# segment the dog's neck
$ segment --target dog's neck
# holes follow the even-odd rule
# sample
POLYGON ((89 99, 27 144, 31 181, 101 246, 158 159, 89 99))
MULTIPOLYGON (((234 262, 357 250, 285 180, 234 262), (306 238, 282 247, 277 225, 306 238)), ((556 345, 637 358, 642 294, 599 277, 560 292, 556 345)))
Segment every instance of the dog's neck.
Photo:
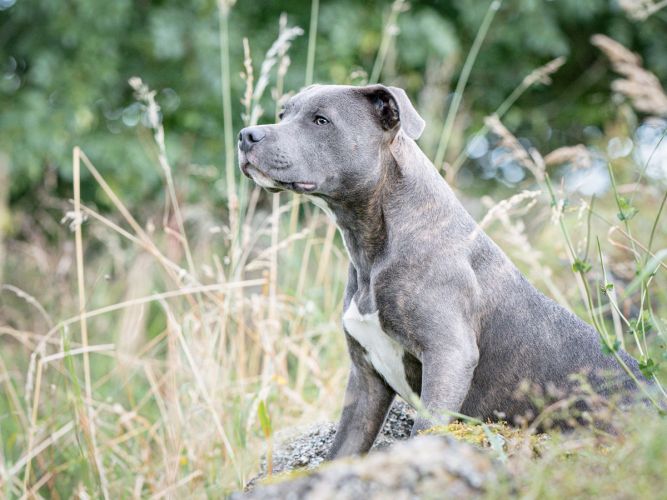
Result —
POLYGON ((349 193, 344 200, 332 201, 330 205, 342 234, 347 251, 360 281, 364 281, 369 278, 370 268, 383 251, 388 241, 388 222, 386 216, 387 205, 391 202, 400 173, 393 158, 381 158, 380 178, 368 188, 355 190, 353 194, 349 193))
POLYGON ((356 205, 338 206, 333 208, 337 224, 341 231, 350 259, 358 274, 362 276, 367 275, 376 259, 384 248, 387 241, 387 228, 382 203, 372 198, 356 205))
POLYGON ((368 187, 358 188, 350 187, 343 199, 331 199, 327 201, 344 238, 345 245, 360 282, 370 281, 370 269, 395 237, 412 238, 424 231, 431 233, 435 230, 454 237, 469 233, 474 223, 430 161, 413 141, 399 135, 379 159, 381 167, 379 178, 368 187), (407 206, 418 207, 422 216, 406 219, 402 207, 407 206))

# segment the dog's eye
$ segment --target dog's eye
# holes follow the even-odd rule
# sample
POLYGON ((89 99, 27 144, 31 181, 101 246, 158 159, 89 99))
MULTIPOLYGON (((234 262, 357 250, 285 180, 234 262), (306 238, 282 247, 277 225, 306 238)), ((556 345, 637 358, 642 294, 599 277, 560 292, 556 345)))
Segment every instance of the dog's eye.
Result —
POLYGON ((315 117, 314 123, 315 123, 318 125, 325 125, 329 123, 330 123, 328 119, 322 116, 319 116, 319 115, 315 117))
POLYGON ((284 109, 280 111, 278 115, 279 120, 282 120, 285 114, 285 110, 284 109))

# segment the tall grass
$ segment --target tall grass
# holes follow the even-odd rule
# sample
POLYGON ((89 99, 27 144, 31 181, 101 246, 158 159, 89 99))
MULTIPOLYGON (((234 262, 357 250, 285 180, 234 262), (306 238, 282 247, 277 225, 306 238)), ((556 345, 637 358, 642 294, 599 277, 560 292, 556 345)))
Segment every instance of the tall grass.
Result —
POLYGON ((492 0, 489 4, 487 11, 481 23, 470 50, 467 55, 453 95, 452 101, 449 107, 438 145, 435 155, 434 162, 436 168, 441 169, 442 168, 448 146, 454 127, 454 121, 457 115, 469 77, 482 45, 494 18, 502 3, 502 0, 492 0))
MULTIPOLYGON (((5 262, 5 253, 4 238, 9 217, 8 200, 8 188, 9 184, 8 180, 9 160, 5 155, 0 154, 0 262, 5 262)), ((0 282, 3 282, 3 270, 1 265, 0 268, 0 282)))
MULTIPOLYGON (((95 496, 178 496, 204 492, 215 496, 242 486, 255 469, 264 440, 257 412, 261 405, 277 427, 298 417, 323 418, 346 375, 342 363, 343 338, 335 332, 346 264, 325 218, 317 213, 300 217, 298 231, 287 231, 297 200, 273 196, 268 214, 255 187, 244 205, 233 207, 240 216, 237 229, 232 219, 225 226, 209 225, 180 207, 154 92, 137 79, 131 80, 154 133, 155 159, 163 174, 168 205, 161 227, 139 221, 86 155, 77 148, 74 152, 74 209, 70 217, 75 234, 79 303, 68 304, 76 313, 44 331, 22 332, 3 326, 2 334, 20 341, 2 352, 2 381, 11 397, 2 400, 2 439, 11 442, 10 455, 3 455, 2 489, 8 497, 86 492, 95 496), (116 292, 98 281, 100 268, 129 278, 132 264, 144 252, 154 261, 138 282, 122 282, 121 293, 134 298, 109 304, 116 292), (104 216, 80 198, 80 162, 116 210, 104 216), (139 308, 139 343, 114 328, 129 310, 139 308), (31 356, 31 366, 4 363, 10 351, 18 357, 31 356), (110 253, 121 247, 121 268, 115 268, 110 253), (134 296, 133 289, 144 289, 147 281, 150 294, 134 296), (74 395, 81 379, 81 397, 74 395), (31 404, 21 403, 21 392, 31 404), (70 335, 78 323, 79 335, 70 335)), ((250 119, 255 123, 263 114, 259 104, 272 68, 278 67, 277 101, 287 64, 288 43, 301 32, 281 22, 279 38, 268 53, 252 92, 250 119)))
POLYGON ((308 47, 305 78, 304 86, 308 86, 313 83, 313 79, 315 60, 315 55, 317 38, 317 34, 319 10, 319 0, 311 0, 311 6, 310 23, 308 37, 308 47))
MULTIPOLYGON (((214 495, 242 486, 254 467, 262 441, 256 411, 261 400, 278 426, 304 412, 313 418, 322 416, 344 378, 344 368, 333 363, 320 367, 323 357, 342 354, 333 316, 342 288, 344 257, 323 240, 319 230, 325 223, 321 216, 313 216, 299 233, 280 237, 292 204, 279 205, 273 197, 272 214, 247 221, 245 234, 253 236, 238 249, 240 271, 226 277, 220 259, 207 248, 194 247, 197 274, 188 272, 166 255, 174 236, 166 231, 160 235, 146 233, 99 174, 92 163, 82 154, 83 161, 117 209, 128 229, 87 207, 74 211, 108 230, 102 240, 129 240, 136 248, 127 248, 124 258, 130 263, 139 251, 147 251, 158 265, 153 274, 142 277, 155 285, 166 283, 167 291, 99 307, 92 304, 108 301, 108 292, 88 280, 90 292, 86 297, 83 284, 79 313, 58 323, 46 332, 21 333, 5 326, 2 333, 22 338, 24 344, 3 349, 3 382, 12 398, 3 401, 3 441, 9 438, 18 454, 5 456, 8 465, 3 470, 3 489, 9 498, 37 492, 83 491, 116 497, 130 494, 164 496, 204 490, 214 495), (156 329, 146 323, 138 349, 132 353, 119 344, 124 338, 107 319, 138 305, 144 315, 164 315, 167 323, 156 329), (9 352, 32 354, 35 361, 24 376, 9 373, 4 363, 9 352), (289 274, 277 275, 277 255, 288 261, 289 274), (83 376, 82 398, 73 397, 68 387, 77 384, 83 376), (332 272, 318 274, 316 263, 328 259, 332 272), (19 398, 23 384, 32 403, 25 409, 19 398), (87 463, 93 465, 93 483, 81 474, 87 463), (77 322, 81 327, 81 340, 68 339, 77 322), (66 370, 66 359, 72 359, 73 371, 66 370), (206 284, 195 277, 209 274, 206 284), (77 416, 73 427, 69 409, 77 416), (318 309, 322 298, 327 309, 318 309)), ((84 279, 84 238, 77 238, 77 275, 84 279)), ((108 256, 96 255, 96 265, 108 266, 108 256)), ((138 284, 125 283, 128 292, 138 284)), ((80 218, 75 231, 83 232, 80 218)))

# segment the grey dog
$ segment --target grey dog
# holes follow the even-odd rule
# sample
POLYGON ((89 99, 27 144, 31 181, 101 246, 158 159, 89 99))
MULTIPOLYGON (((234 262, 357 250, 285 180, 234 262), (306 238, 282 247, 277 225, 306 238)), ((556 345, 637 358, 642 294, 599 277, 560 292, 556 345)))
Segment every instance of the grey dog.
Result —
MULTIPOLYGON (((337 222, 351 261, 344 303, 343 324, 352 364, 342 414, 329 459, 369 451, 396 394, 422 408, 413 428, 413 434, 440 421, 438 415, 459 413, 487 420, 503 417, 510 421, 536 412, 534 400, 519 390, 525 380, 545 391, 571 392, 573 375, 584 373, 597 391, 605 394, 635 390, 633 381, 612 356, 603 354, 596 330, 534 288, 495 243, 479 227, 456 198, 452 190, 415 143, 425 125, 402 89, 377 85, 360 87, 313 85, 288 100, 277 124, 247 127, 239 135, 239 165, 244 174, 269 191, 286 190, 307 194, 337 222), (602 372, 613 375, 616 381, 611 387, 602 372)), ((622 360, 637 378, 644 380, 634 359, 620 351, 622 360)))

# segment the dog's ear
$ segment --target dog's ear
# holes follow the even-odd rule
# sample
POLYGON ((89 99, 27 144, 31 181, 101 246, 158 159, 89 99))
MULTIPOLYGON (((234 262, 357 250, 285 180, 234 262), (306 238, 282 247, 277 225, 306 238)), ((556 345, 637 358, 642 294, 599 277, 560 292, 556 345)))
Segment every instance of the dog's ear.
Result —
POLYGON ((397 87, 387 87, 379 84, 363 87, 363 92, 370 100, 378 114, 378 117, 382 126, 386 130, 391 130, 398 126, 411 138, 416 140, 420 137, 426 124, 412 104, 404 90, 397 87))

